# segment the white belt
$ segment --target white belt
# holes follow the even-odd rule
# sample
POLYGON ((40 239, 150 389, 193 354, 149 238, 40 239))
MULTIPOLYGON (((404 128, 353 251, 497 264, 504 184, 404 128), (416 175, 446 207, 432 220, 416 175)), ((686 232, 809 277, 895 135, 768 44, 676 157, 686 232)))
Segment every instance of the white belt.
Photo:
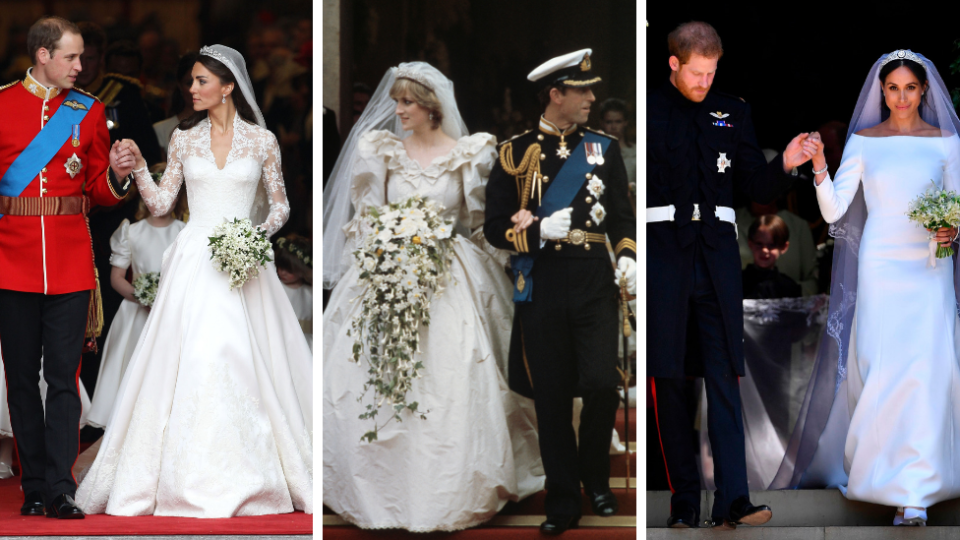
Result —
MULTIPOLYGON (((667 221, 675 221, 675 216, 676 208, 673 204, 668 206, 648 208, 646 210, 646 222, 651 223, 667 221)), ((715 217, 721 221, 727 222, 733 225, 738 238, 738 233, 735 212, 733 208, 718 205, 715 209, 715 217)), ((691 221, 701 221, 701 213, 698 205, 695 202, 691 221)))

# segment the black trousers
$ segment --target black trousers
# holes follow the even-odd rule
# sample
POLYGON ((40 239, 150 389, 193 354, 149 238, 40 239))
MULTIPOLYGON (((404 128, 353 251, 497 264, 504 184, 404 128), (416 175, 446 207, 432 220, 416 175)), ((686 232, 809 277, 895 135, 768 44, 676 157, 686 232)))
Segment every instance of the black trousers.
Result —
POLYGON ((539 260, 532 271, 533 291, 532 303, 517 304, 517 314, 521 319, 525 354, 533 387, 541 453, 546 476, 546 515, 551 516, 577 516, 581 514, 581 481, 585 490, 599 492, 608 490, 610 469, 609 444, 619 402, 617 388, 620 378, 617 371, 618 303, 613 271, 609 260, 596 258, 539 260), (573 398, 580 394, 584 403, 580 418, 579 450, 572 423, 573 398))
POLYGON ((22 471, 21 483, 24 494, 39 492, 49 501, 61 494, 75 495, 77 484, 71 470, 78 456, 81 407, 78 383, 90 291, 53 295, 0 290, 0 345, 6 377, 8 405, 22 471), (45 402, 46 414, 39 390, 41 359, 47 390, 45 402))
MULTIPOLYGON (((697 250, 689 315, 699 336, 707 398, 709 435, 714 461, 715 482, 717 487, 712 517, 718 519, 728 518, 729 508, 733 501, 748 494, 744 444, 744 432, 738 376, 732 368, 719 304, 704 256, 697 250)), ((653 394, 657 425, 672 496, 672 505, 682 502, 692 505, 699 513, 700 497, 700 481, 697 460, 697 440, 692 436, 693 420, 688 403, 687 383, 685 379, 654 378, 653 394)))

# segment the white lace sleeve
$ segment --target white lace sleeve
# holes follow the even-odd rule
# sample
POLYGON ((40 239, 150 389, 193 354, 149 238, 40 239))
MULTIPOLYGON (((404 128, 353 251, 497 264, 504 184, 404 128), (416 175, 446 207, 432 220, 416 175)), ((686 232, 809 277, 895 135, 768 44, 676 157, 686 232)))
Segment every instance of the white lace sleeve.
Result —
POLYGON ((266 152, 262 167, 262 175, 261 179, 269 200, 269 213, 264 223, 259 226, 267 231, 268 236, 275 234, 288 220, 290 213, 290 208, 282 175, 280 149, 275 136, 270 132, 269 142, 266 146, 266 152))
POLYGON ((173 134, 169 144, 167 165, 159 184, 155 184, 149 172, 146 168, 135 171, 135 177, 141 197, 153 216, 162 216, 171 212, 176 203, 178 194, 183 182, 183 171, 182 162, 186 140, 186 135, 177 128, 173 134))

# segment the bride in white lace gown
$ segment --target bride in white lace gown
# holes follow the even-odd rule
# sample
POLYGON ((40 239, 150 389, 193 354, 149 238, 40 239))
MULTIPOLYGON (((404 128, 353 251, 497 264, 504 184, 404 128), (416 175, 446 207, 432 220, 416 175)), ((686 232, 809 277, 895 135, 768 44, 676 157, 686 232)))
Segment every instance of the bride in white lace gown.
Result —
POLYGON ((121 515, 159 515, 209 518, 284 513, 299 510, 312 513, 312 356, 272 263, 239 289, 229 290, 227 275, 213 268, 207 243, 213 227, 227 220, 250 217, 271 235, 287 220, 289 210, 281 174, 279 149, 275 137, 262 126, 241 55, 225 46, 205 47, 193 71, 195 109, 210 113, 188 130, 173 132, 167 168, 158 186, 154 184, 144 166, 135 172, 137 184, 150 211, 155 215, 167 212, 184 181, 189 195, 191 220, 164 254, 158 294, 138 344, 125 373, 97 456, 77 490, 77 503, 85 512, 121 515))
MULTIPOLYGON (((405 412, 402 422, 390 421, 373 442, 360 441, 374 421, 358 419, 370 398, 358 403, 368 377, 369 361, 351 362, 355 336, 350 335, 351 323, 362 309, 357 299, 363 291, 357 267, 348 261, 363 233, 357 219, 342 228, 325 192, 324 282, 327 287, 338 281, 323 317, 323 503, 344 519, 362 528, 401 528, 418 532, 465 529, 491 519, 505 504, 541 490, 544 485, 532 401, 510 392, 505 379, 512 316, 511 287, 501 264, 475 242, 461 235, 452 240, 452 260, 442 293, 430 305, 431 323, 420 329, 422 377, 414 381, 407 399, 427 411, 426 420, 405 412), (332 234, 346 231, 346 238, 331 240, 332 234), (344 259, 330 256, 336 250, 344 259)), ((495 159, 495 139, 485 132, 467 136, 453 100, 452 83, 428 64, 416 62, 389 71, 357 127, 366 127, 357 138, 352 132, 328 188, 348 195, 357 213, 418 194, 444 205, 443 219, 456 220, 467 229, 482 226, 486 181, 495 159), (424 102, 441 103, 442 131, 432 128, 424 102), (382 119, 379 131, 371 121, 379 107, 382 119), (395 108, 403 126, 391 125, 395 108), (337 174, 348 163, 353 173, 337 174), (404 128, 415 133, 401 141, 404 128)))

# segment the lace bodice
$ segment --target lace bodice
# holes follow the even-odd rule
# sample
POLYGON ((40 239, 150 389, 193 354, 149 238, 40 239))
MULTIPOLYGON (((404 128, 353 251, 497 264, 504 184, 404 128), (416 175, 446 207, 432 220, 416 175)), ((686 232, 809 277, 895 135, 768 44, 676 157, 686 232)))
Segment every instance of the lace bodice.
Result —
POLYGON ((210 121, 205 119, 187 131, 175 130, 169 144, 167 167, 159 184, 154 183, 145 168, 135 172, 136 181, 145 203, 153 215, 164 215, 173 208, 181 185, 185 180, 189 201, 191 226, 212 226, 234 218, 248 218, 272 235, 287 221, 290 211, 282 176, 280 150, 275 136, 266 129, 247 123, 237 114, 234 119, 234 133, 230 151, 223 169, 218 168, 211 148, 210 121), (264 217, 268 205, 269 213, 264 217))
POLYGON ((364 135, 359 142, 353 180, 351 197, 358 215, 369 206, 383 206, 387 200, 397 202, 416 194, 438 201, 444 206, 443 218, 458 221, 470 229, 481 226, 484 218, 485 186, 496 157, 496 140, 492 135, 480 133, 460 138, 454 148, 445 155, 435 159, 425 168, 407 154, 401 140, 389 131, 373 131, 364 135))

